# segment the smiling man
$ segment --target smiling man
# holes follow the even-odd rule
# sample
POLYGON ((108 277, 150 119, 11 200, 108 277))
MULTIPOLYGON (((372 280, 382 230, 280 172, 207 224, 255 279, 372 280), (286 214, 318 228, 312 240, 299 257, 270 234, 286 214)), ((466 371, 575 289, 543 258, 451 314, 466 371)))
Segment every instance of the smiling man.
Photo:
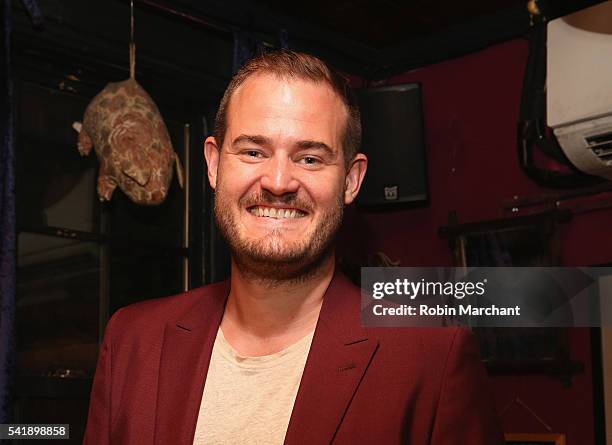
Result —
POLYGON ((230 245, 232 256, 231 277, 227 282, 211 285, 174 297, 143 302, 117 311, 107 327, 92 391, 85 444, 371 444, 503 444, 474 340, 461 329, 367 329, 360 324, 360 292, 335 269, 334 238, 341 224, 344 207, 354 201, 366 172, 367 158, 358 151, 360 140, 359 114, 345 82, 319 59, 305 54, 286 51, 263 55, 248 62, 232 80, 220 104, 213 137, 206 138, 205 147, 209 183, 215 191, 215 214, 218 227, 230 245))

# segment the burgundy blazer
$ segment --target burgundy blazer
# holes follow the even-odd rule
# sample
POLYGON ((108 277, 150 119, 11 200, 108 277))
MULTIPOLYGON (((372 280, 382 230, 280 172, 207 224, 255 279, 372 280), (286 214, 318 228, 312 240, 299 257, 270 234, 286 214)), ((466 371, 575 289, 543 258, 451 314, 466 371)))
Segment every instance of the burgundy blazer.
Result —
MULTIPOLYGON (((363 328, 360 321, 360 290, 339 274, 335 275, 326 293, 285 438, 285 444, 369 444, 496 445, 504 443, 476 343, 468 330, 453 328, 363 328)), ((93 385, 84 444, 138 444, 191 445, 213 345, 229 290, 229 282, 224 282, 199 288, 178 296, 142 302, 117 311, 109 322, 101 349, 93 385)))

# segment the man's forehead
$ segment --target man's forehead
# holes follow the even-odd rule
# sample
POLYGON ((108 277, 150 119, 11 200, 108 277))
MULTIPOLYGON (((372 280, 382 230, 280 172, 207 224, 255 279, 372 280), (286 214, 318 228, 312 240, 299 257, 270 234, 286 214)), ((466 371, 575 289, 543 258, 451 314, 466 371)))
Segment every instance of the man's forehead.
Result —
POLYGON ((345 105, 333 89, 327 83, 295 78, 284 78, 265 73, 251 76, 234 92, 228 106, 227 125, 229 143, 241 134, 256 135, 260 134, 269 135, 280 132, 287 136, 292 134, 297 139, 310 139, 322 141, 339 152, 348 115, 345 105))
POLYGON ((230 112, 237 106, 251 105, 272 106, 297 106, 306 101, 312 106, 320 105, 328 108, 333 105, 335 114, 340 109, 347 110, 342 100, 328 83, 297 77, 279 76, 272 73, 257 73, 248 77, 235 91, 230 99, 228 108, 230 112))

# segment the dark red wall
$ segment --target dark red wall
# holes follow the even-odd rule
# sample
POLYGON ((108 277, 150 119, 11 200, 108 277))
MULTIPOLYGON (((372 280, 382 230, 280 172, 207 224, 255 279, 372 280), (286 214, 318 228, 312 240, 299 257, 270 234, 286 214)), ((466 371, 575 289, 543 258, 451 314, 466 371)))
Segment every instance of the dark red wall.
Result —
MULTIPOLYGON (((523 76, 527 55, 527 42, 521 39, 495 46, 471 55, 409 72, 388 80, 386 84, 393 84, 419 81, 422 85, 431 202, 429 207, 383 213, 370 213, 349 209, 339 248, 340 255, 350 252, 352 258, 365 258, 366 254, 381 251, 405 266, 452 265, 448 242, 438 237, 438 228, 447 224, 449 212, 456 211, 461 224, 504 217, 503 203, 514 197, 531 197, 553 192, 532 183, 523 173, 518 165, 516 132, 523 76)), ((491 376, 491 380, 499 412, 505 410, 502 420, 506 432, 548 432, 544 426, 525 409, 511 403, 517 396, 555 432, 567 433, 568 444, 590 445, 594 443, 592 378, 591 371, 590 334, 586 329, 574 329, 571 333, 572 358, 583 362, 586 370, 574 378, 571 387, 564 388, 558 378, 542 375, 491 376)), ((563 265, 586 265, 612 262, 612 236, 607 232, 612 225, 612 210, 601 210, 577 215, 561 229, 563 265)))

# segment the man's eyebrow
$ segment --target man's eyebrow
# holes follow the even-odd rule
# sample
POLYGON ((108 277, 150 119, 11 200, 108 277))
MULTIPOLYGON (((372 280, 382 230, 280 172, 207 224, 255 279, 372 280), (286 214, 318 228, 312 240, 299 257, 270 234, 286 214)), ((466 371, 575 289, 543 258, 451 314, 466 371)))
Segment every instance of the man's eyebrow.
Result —
MULTIPOLYGON (((261 146, 267 146, 272 145, 272 141, 267 137, 260 135, 249 135, 243 134, 233 139, 232 145, 236 145, 244 143, 249 143, 261 146)), ((335 150, 325 143, 320 141, 308 140, 303 140, 296 143, 295 145, 299 150, 316 149, 322 150, 331 155, 335 155, 336 154, 335 150)))
POLYGON ((270 145, 271 142, 269 138, 259 135, 248 135, 242 134, 233 140, 232 145, 237 145, 243 143, 250 143, 261 146, 270 145))
POLYGON ((307 140, 299 141, 296 145, 300 150, 313 149, 319 149, 324 151, 331 155, 335 155, 336 153, 332 148, 323 142, 317 141, 307 140))

